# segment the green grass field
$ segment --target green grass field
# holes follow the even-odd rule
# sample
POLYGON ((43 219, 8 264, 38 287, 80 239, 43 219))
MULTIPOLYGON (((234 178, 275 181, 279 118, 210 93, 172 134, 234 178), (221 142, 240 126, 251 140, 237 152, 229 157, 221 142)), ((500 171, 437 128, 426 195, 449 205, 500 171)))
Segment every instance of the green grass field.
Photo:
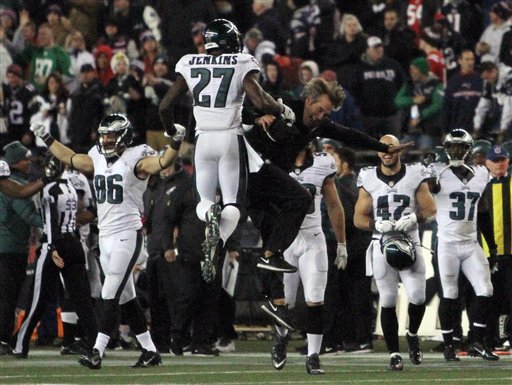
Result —
MULTIPOLYGON (((363 354, 351 354, 343 353, 336 356, 321 356, 322 364, 327 374, 322 376, 307 376, 305 369, 305 357, 294 352, 294 347, 303 341, 292 341, 288 362, 283 370, 277 371, 271 366, 269 353, 265 351, 271 348, 271 341, 237 341, 237 353, 222 355, 218 357, 195 357, 191 356, 173 357, 163 353, 163 366, 146 369, 133 369, 128 367, 138 359, 138 351, 108 351, 101 370, 92 370, 79 366, 76 356, 61 356, 56 348, 32 349, 28 359, 22 360, 6 356, 0 356, 0 384, 87 384, 104 385, 127 384, 271 384, 460 384, 508 384, 512 384, 512 356, 502 356, 498 362, 487 362, 478 358, 462 357, 459 363, 445 363, 441 353, 425 353, 423 365, 415 366, 411 364, 406 353, 404 353, 404 369, 401 373, 387 371, 388 355, 382 352, 363 354), (246 351, 258 351, 253 354, 246 351)), ((428 346, 424 346, 424 351, 428 350, 428 346)), ((378 345, 375 350, 382 350, 378 345)))

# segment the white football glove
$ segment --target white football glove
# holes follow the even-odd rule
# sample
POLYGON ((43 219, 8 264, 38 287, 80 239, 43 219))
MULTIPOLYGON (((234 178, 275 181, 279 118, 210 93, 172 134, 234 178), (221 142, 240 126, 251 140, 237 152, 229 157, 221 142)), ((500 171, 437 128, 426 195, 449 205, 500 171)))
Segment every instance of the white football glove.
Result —
POLYGON ((292 109, 288 106, 284 104, 283 105, 283 100, 280 98, 277 99, 277 100, 282 107, 282 109, 281 114, 284 119, 293 123, 295 122, 295 114, 292 109))
POLYGON ((35 136, 40 138, 44 141, 50 134, 47 129, 44 123, 40 121, 34 121, 30 126, 30 130, 33 132, 35 136))
POLYGON ((174 141, 179 142, 183 141, 186 134, 186 128, 183 126, 177 123, 174 124, 176 131, 172 135, 165 131, 164 134, 166 137, 170 138, 174 141))
POLYGON ((338 269, 344 270, 346 268, 348 260, 348 255, 346 245, 345 243, 338 243, 337 248, 337 254, 334 263, 334 265, 336 265, 338 269))
POLYGON ((379 220, 375 222, 375 228, 377 232, 384 234, 392 231, 393 229, 394 231, 394 223, 388 220, 379 220))
POLYGON ((0 178, 5 178, 10 176, 10 170, 9 166, 6 161, 0 160, 0 178))
POLYGON ((395 230, 403 232, 406 232, 413 228, 417 223, 417 217, 415 213, 410 213, 408 214, 404 214, 399 220, 395 222, 395 230))

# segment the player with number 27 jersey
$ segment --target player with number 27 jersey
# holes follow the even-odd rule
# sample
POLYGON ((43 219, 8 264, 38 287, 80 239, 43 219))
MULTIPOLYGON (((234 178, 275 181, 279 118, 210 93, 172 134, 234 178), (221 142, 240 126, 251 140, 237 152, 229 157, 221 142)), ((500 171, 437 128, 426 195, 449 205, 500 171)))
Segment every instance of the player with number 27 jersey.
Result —
POLYGON ((142 206, 142 196, 147 187, 148 178, 144 179, 138 178, 135 173, 135 166, 140 159, 157 153, 147 145, 140 145, 134 147, 130 147, 125 150, 116 162, 110 164, 104 156, 100 154, 96 146, 92 147, 88 154, 94 162, 94 187, 97 205, 98 227, 102 236, 112 235, 117 232, 129 230, 139 230, 142 226, 141 218, 142 206))

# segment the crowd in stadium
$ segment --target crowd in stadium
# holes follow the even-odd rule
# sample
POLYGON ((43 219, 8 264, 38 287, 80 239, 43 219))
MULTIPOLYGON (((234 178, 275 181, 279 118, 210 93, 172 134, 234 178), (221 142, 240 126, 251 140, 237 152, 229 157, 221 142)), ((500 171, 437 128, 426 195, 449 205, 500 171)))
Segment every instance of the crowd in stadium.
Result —
POLYGON ((509 349, 512 336, 512 192, 509 165, 512 141, 512 2, 501 0, 47 0, 0 0, 0 201, 0 356, 27 357, 33 329, 40 319, 39 344, 51 343, 57 334, 52 329, 57 308, 64 329, 61 354, 78 354, 82 365, 99 370, 105 348, 142 349, 136 368, 161 364, 160 353, 214 355, 235 351, 238 298, 263 302, 261 314, 272 317, 276 332, 271 362, 278 371, 284 367, 290 331, 297 330, 307 335, 306 366, 308 374, 323 374, 318 355, 340 352, 372 352, 375 322, 381 322, 392 370, 404 368, 398 344, 397 286, 404 284, 409 302, 408 355, 414 365, 422 364, 418 332, 426 306, 437 293, 441 298, 439 313, 443 339, 440 349, 446 361, 457 361, 460 349, 488 361, 499 360, 495 352, 509 349), (238 110, 237 162, 210 171, 201 155, 220 145, 208 133, 210 98, 200 93, 213 83, 220 87, 214 105, 228 116, 231 91, 231 75, 245 105, 238 110), (324 232, 318 258, 312 254, 310 266, 299 260, 310 251, 293 240, 308 237, 307 221, 324 232), (433 230, 434 277, 427 281, 419 238, 425 229, 433 230), (218 55, 239 55, 229 63, 247 73, 198 69, 185 76, 195 61, 210 66, 218 55), (128 269, 130 278, 113 270, 115 250, 131 228, 142 233, 125 237, 131 248, 121 269, 128 269), (304 320, 292 319, 299 276, 303 286, 307 311, 304 320), (139 219, 116 212, 116 205, 128 200, 128 188, 133 188, 139 219), (397 244, 406 245, 413 261, 386 261, 386 241, 391 254, 397 244), (224 26, 240 31, 240 44, 235 47, 209 34, 233 33, 224 26), (228 289, 227 271, 240 264, 236 293, 228 289), (242 208, 244 189, 230 191, 222 175, 238 188, 247 185, 248 209, 242 208), (461 328, 461 313, 466 307, 471 329, 467 338, 461 328), (308 195, 295 181, 309 180, 308 195), (129 182, 122 169, 145 183, 129 182), (184 59, 213 54, 213 60, 184 59), (442 262, 450 252, 458 262, 442 262), (393 237, 394 232, 406 234, 406 241, 393 237), (253 85, 247 74, 259 73, 253 85), (74 258, 62 256, 79 248, 74 258), (234 24, 214 24, 224 18, 234 24), (449 251, 451 241, 461 248, 449 251), (308 273, 318 268, 320 278, 308 273), (407 188, 397 186, 407 179, 407 188))

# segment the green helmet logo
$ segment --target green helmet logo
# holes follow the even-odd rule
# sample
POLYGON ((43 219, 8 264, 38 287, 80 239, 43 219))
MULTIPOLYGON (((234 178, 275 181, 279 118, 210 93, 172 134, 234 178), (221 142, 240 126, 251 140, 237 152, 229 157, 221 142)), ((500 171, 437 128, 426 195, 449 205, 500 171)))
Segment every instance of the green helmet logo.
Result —
POLYGON ((393 231, 383 235, 380 241, 381 245, 381 251, 386 259, 387 263, 392 267, 401 270, 405 269, 413 265, 416 260, 416 250, 412 241, 404 232, 393 231))

